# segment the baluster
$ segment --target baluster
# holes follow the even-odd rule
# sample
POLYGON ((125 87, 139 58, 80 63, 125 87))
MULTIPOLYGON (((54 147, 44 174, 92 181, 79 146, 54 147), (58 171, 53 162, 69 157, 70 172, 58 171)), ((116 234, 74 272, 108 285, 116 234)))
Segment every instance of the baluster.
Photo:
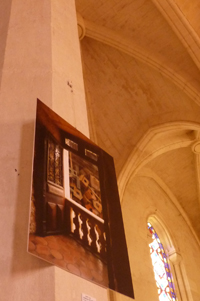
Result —
POLYGON ((82 220, 82 216, 79 212, 78 216, 79 226, 79 236, 81 240, 82 238, 84 234, 83 235, 82 222, 83 224, 82 220))
POLYGON ((75 214, 74 210, 70 207, 70 232, 74 233, 74 231, 76 227, 73 220, 75 216, 75 214))
POLYGON ((76 227, 74 231, 74 235, 78 238, 80 237, 79 234, 79 222, 78 215, 78 211, 76 210, 75 212, 74 210, 75 216, 73 219, 73 222, 75 226, 76 227))
POLYGON ((104 250, 106 254, 107 252, 107 247, 106 238, 106 234, 107 233, 103 232, 104 246, 104 250))
POLYGON ((106 253, 106 242, 104 236, 104 230, 102 225, 101 230, 99 226, 98 227, 99 239, 99 243, 101 246, 100 254, 104 257, 106 253))
POLYGON ((95 225, 90 222, 92 221, 89 221, 91 229, 90 230, 90 236, 92 240, 91 244, 91 248, 96 252, 97 251, 96 240, 97 239, 95 231, 95 225))
POLYGON ((91 227, 89 221, 89 219, 86 220, 87 232, 88 232, 87 237, 88 245, 91 246, 92 238, 91 240, 90 231, 91 227))
POLYGON ((81 216, 82 220, 82 227, 83 235, 82 239, 83 243, 87 246, 89 245, 88 240, 88 228, 86 222, 86 217, 83 215, 81 216))
POLYGON ((96 245, 97 251, 99 254, 101 250, 101 246, 100 239, 99 241, 100 235, 101 233, 99 227, 98 229, 98 225, 95 225, 94 229, 96 234, 96 245))

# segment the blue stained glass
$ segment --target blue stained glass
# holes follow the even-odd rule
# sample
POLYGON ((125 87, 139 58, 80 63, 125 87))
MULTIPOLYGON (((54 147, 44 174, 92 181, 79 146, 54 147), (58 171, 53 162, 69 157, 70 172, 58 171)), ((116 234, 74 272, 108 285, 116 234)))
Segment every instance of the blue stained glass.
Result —
POLYGON ((152 236, 152 243, 149 244, 150 249, 150 253, 152 261, 156 283, 158 289, 159 301, 177 301, 173 286, 173 284, 170 272, 168 263, 167 262, 167 257, 164 251, 164 249, 156 232, 150 223, 148 223, 148 228, 152 236))

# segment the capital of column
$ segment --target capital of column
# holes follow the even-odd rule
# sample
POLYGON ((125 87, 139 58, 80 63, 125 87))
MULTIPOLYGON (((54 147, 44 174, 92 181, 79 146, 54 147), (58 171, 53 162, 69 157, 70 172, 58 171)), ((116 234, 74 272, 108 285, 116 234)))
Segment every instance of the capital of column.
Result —
POLYGON ((84 38, 85 34, 85 23, 83 18, 77 11, 77 23, 78 29, 79 39, 82 40, 84 38))
POLYGON ((182 258, 180 254, 176 252, 171 253, 169 255, 169 259, 174 265, 179 264, 182 260, 182 258))
POLYGON ((195 154, 199 155, 200 153, 200 140, 196 141, 192 146, 192 150, 195 154))

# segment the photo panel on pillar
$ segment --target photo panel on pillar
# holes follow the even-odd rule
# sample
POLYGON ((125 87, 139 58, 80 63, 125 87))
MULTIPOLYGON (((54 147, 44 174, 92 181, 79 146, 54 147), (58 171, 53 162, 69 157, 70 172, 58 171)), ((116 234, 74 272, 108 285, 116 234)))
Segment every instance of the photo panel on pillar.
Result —
POLYGON ((37 109, 35 131, 35 142, 32 187, 32 194, 30 208, 29 229, 28 252, 65 270, 101 286, 111 289, 128 296, 134 298, 130 268, 125 236, 113 158, 54 112, 39 100, 37 100, 37 109))

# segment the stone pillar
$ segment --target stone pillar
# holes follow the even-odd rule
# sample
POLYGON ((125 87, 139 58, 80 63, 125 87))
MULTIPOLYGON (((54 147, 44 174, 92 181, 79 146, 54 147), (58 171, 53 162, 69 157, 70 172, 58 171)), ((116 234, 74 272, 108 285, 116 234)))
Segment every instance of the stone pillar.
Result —
POLYGON ((185 284, 184 277, 186 280, 186 275, 184 275, 182 267, 182 259, 181 255, 176 252, 172 252, 174 253, 169 254, 169 260, 173 269, 174 274, 173 272, 175 283, 175 290, 179 301, 179 299, 182 301, 187 301, 191 300, 188 295, 189 289, 190 291, 189 286, 187 289, 185 284))
POLYGON ((52 108, 60 115, 79 130, 87 136, 89 136, 87 114, 86 109, 85 96, 82 72, 82 68, 80 52, 80 48, 78 34, 77 21, 74 0, 52 0, 52 17, 51 21, 52 29, 52 102, 52 108))
POLYGON ((43 0, 39 1, 33 0, 0 0, 0 127, 0 139, 1 143, 0 160, 0 202, 1 206, 0 215, 1 242, 0 255, 0 300, 14 301, 23 301, 32 300, 36 301, 45 300, 51 301, 60 300, 81 300, 81 292, 91 295, 99 300, 106 300, 106 290, 91 284, 87 281, 67 273, 27 253, 28 219, 31 187, 34 127, 36 101, 37 97, 44 102, 85 134, 88 135, 88 127, 81 64, 74 0, 43 0))

